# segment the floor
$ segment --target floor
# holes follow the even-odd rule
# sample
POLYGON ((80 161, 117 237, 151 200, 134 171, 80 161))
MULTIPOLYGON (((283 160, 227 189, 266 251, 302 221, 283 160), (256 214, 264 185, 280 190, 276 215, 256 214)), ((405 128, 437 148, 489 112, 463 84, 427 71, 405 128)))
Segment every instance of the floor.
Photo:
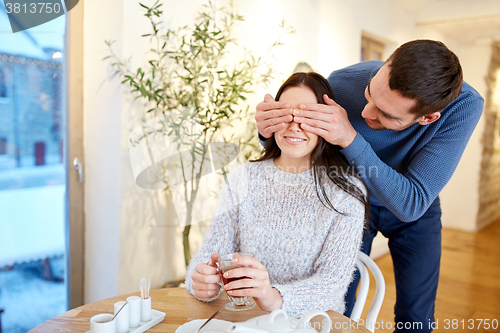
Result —
MULTIPOLYGON (((500 332, 500 220, 475 233, 467 232, 450 229, 443 229, 441 270, 436 303, 435 316, 437 320, 437 328, 433 332, 500 332), (497 325, 494 330, 492 325, 497 325)), ((383 320, 384 328, 376 329, 376 332, 393 332, 393 329, 386 328, 394 325, 393 307, 396 299, 394 277, 392 267, 392 261, 390 255, 386 255, 376 260, 386 280, 386 293, 383 305, 377 320, 380 326, 383 320)), ((367 302, 371 302, 370 297, 375 292, 373 279, 370 285, 370 294, 367 302)))

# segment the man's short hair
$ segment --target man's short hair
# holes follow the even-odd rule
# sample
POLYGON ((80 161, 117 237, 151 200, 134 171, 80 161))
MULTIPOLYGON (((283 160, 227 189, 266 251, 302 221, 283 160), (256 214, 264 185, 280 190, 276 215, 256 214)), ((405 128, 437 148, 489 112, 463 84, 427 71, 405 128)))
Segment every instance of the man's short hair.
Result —
POLYGON ((443 109, 460 95, 462 87, 463 79, 462 69, 458 57, 441 42, 430 40, 415 40, 406 43, 397 48, 386 62, 390 68, 389 77, 389 86, 391 90, 396 90, 405 98, 415 99, 418 103, 409 111, 418 117, 430 114, 443 109))

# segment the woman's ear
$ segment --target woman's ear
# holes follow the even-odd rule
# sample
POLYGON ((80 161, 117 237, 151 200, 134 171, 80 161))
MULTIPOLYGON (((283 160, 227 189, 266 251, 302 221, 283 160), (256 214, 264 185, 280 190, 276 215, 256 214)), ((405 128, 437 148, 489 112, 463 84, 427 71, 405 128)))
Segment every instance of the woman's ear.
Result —
POLYGON ((441 114, 439 111, 438 111, 431 114, 420 117, 417 122, 421 125, 426 125, 432 123, 436 121, 440 118, 441 114))

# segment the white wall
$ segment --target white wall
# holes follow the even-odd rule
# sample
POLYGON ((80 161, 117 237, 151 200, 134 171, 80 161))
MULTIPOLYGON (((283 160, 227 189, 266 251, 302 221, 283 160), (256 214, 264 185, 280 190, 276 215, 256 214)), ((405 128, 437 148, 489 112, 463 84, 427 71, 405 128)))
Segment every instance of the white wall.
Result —
MULTIPOLYGON (((462 1, 448 0, 428 2, 416 15, 418 25, 417 38, 429 38, 441 40, 456 53, 460 60, 464 73, 464 80, 474 87, 484 98, 486 94, 486 86, 485 79, 490 62, 491 52, 491 41, 498 33, 495 28, 494 14, 500 12, 500 2, 493 0, 462 1), (493 17, 490 22, 488 17, 493 17)), ((484 129, 484 118, 481 118, 471 138, 460 162, 453 176, 440 195, 443 214, 442 219, 443 226, 470 231, 475 231, 479 229, 476 219, 479 207, 479 180, 483 147, 481 141, 484 129)))
POLYGON ((106 2, 91 0, 84 3, 84 138, 85 160, 84 170, 85 186, 85 261, 84 284, 84 302, 91 302, 116 295, 117 291, 120 242, 120 207, 121 203, 120 190, 122 162, 121 149, 121 131, 122 93, 117 79, 108 79, 109 70, 107 64, 101 60, 105 55, 105 47, 104 40, 117 39, 116 48, 119 54, 123 40, 122 17, 123 8, 119 0, 106 2))
MULTIPOLYGON (((121 114, 122 126, 120 133, 121 145, 121 187, 120 226, 119 230, 121 247, 119 259, 118 284, 117 289, 119 294, 134 292, 139 290, 138 284, 141 278, 147 278, 152 280, 152 288, 158 288, 162 286, 160 281, 173 279, 171 272, 175 271, 171 265, 175 261, 167 257, 167 253, 174 252, 174 248, 178 234, 175 209, 170 205, 165 192, 146 189, 136 186, 128 154, 128 136, 132 130, 139 126, 146 116, 143 108, 139 102, 134 102, 126 89, 124 89, 124 106, 121 114)), ((143 15, 144 11, 137 1, 120 1, 123 5, 123 33, 122 40, 126 41, 121 51, 124 57, 131 57, 131 68, 144 67, 152 55, 146 51, 152 48, 148 38, 140 37, 144 34, 149 33, 149 22, 143 15)), ((184 15, 189 14, 188 10, 175 15, 174 19, 182 19, 184 15)), ((163 10, 169 12, 169 5, 165 3, 163 10)), ((144 1, 148 5, 153 5, 153 1, 144 1)))
MULTIPOLYGON (((483 146, 481 142, 484 129, 484 120, 482 117, 471 137, 460 162, 453 176, 440 194, 442 210, 442 223, 444 227, 454 228, 469 231, 475 231, 479 229, 476 219, 479 207, 479 181, 483 146)), ((490 62, 491 52, 491 37, 472 39, 470 26, 471 22, 466 21, 462 24, 456 22, 452 25, 434 24, 417 27, 417 38, 427 38, 441 40, 459 57, 464 75, 464 80, 472 86, 484 97, 486 93, 486 84, 485 79, 490 62), (452 31, 451 37, 445 33, 452 31)), ((486 11, 495 12, 500 10, 500 3, 491 1, 483 0, 475 5, 468 5, 463 1, 457 6, 441 8, 446 3, 433 2, 419 13, 418 20, 424 22, 454 18, 462 16, 468 17, 480 15, 486 11)))
MULTIPOLYGON (((128 156, 127 145, 128 134, 139 124, 143 115, 140 105, 131 101, 127 94, 123 94, 118 79, 110 79, 108 63, 101 60, 106 54, 105 39, 117 39, 114 50, 122 57, 133 55, 132 66, 144 64, 147 58, 143 53, 149 49, 147 38, 140 37, 149 27, 136 0, 86 0, 85 6, 85 105, 86 203, 85 301, 89 302, 119 294, 136 291, 141 277, 152 278, 152 288, 160 288, 166 281, 183 278, 185 273, 181 240, 181 231, 171 199, 166 192, 142 189, 135 185, 128 156)), ((284 77, 288 76, 299 61, 305 61, 325 76, 335 69, 356 63, 359 59, 361 32, 366 31, 385 41, 389 53, 403 42, 424 35, 444 36, 430 28, 417 31, 413 15, 394 5, 388 0, 361 0, 355 1, 333 0, 241 0, 235 2, 245 19, 235 30, 240 46, 245 46, 255 54, 263 56, 278 33, 277 27, 283 18, 298 30, 296 35, 286 37, 284 47, 276 53, 275 68, 282 73, 270 87, 259 90, 259 94, 249 101, 253 109, 266 91, 274 95, 284 77)), ((470 189, 477 181, 475 177, 477 164, 465 165, 461 164, 453 180, 442 196, 446 220, 459 227, 458 218, 475 216, 474 207, 465 205, 469 199, 454 195, 470 189), (464 182, 464 174, 470 177, 464 182), (458 201, 461 210, 456 209, 458 201)), ((164 22, 170 28, 192 23, 196 11, 204 0, 189 1, 189 5, 175 0, 163 0, 164 22)), ((448 41, 458 48, 463 62, 467 80, 474 84, 481 81, 483 66, 478 65, 475 57, 486 59, 486 47, 458 47, 454 41, 448 41)), ((192 247, 197 250, 209 221, 192 225, 192 247)), ((479 134, 475 135, 467 152, 467 159, 477 159, 479 146, 479 134)), ((387 250, 384 240, 378 240, 375 244, 377 255, 387 250)), ((236 58, 242 53, 234 48, 230 54, 236 58)))
MULTIPOLYGON (((479 182, 482 154, 482 146, 481 141, 485 125, 483 116, 479 122, 469 141, 468 145, 458 166, 452 178, 440 195, 443 213, 442 220, 443 226, 470 231, 477 231, 478 227, 476 219, 479 207, 479 182)), ((456 52, 461 62, 464 73, 464 79, 477 90, 484 98, 486 95, 486 88, 485 77, 490 63, 491 51, 491 45, 490 41, 480 41, 476 43, 464 44, 459 47, 456 52)))

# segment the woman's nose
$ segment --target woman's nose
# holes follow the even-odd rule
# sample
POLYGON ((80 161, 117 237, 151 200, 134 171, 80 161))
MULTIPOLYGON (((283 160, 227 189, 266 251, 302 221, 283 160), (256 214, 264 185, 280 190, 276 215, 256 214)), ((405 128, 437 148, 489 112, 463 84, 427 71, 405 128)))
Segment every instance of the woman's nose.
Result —
POLYGON ((293 121, 292 121, 289 126, 288 129, 295 132, 301 132, 302 130, 299 125, 299 124, 293 121))

